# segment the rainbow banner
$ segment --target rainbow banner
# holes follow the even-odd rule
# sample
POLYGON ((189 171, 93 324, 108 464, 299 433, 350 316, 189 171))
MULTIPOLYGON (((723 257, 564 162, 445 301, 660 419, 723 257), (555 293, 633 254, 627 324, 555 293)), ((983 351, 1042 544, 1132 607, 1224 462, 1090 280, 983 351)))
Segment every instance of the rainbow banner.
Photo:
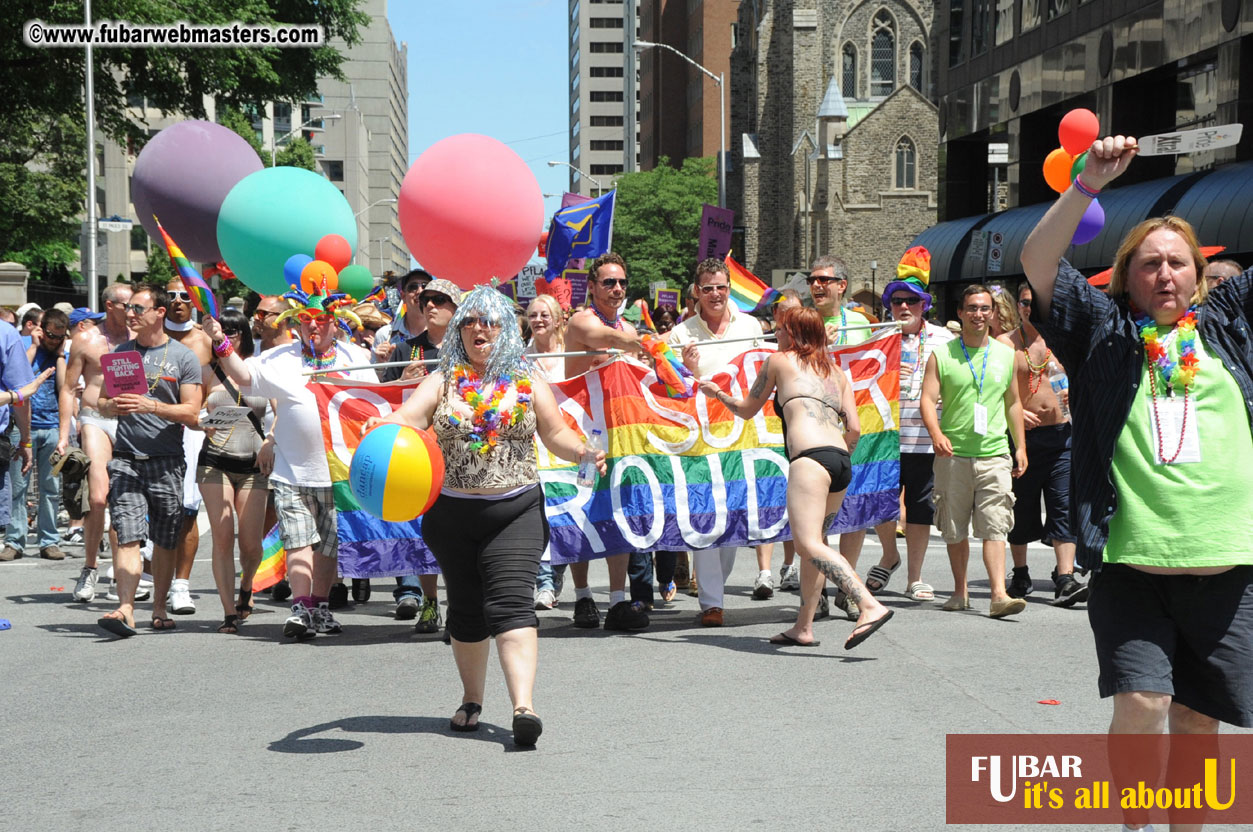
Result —
MULTIPOLYGON (((790 539, 786 513, 787 460, 779 421, 771 403, 749 421, 738 419, 716 401, 702 395, 673 400, 653 370, 620 358, 581 376, 551 386, 566 423, 584 436, 599 428, 608 439, 608 472, 590 488, 577 486, 577 466, 553 456, 537 441, 537 456, 552 536, 550 553, 553 564, 590 560, 628 551, 687 550, 746 545, 790 539)), ((339 517, 338 521, 340 572, 345 577, 370 578, 438 571, 433 558, 420 537, 421 521, 387 524, 362 510, 348 490, 348 471, 363 423, 371 416, 391 414, 418 383, 385 385, 336 379, 309 385, 317 398, 339 517)), ((853 479, 830 533, 863 529, 896 517, 899 511, 899 383, 900 335, 895 333, 833 352, 853 382, 862 435, 853 455, 853 479)), ((772 349, 753 349, 739 355, 711 377, 715 383, 741 397, 751 388, 772 349)))
POLYGON ((286 555, 279 531, 279 526, 275 525, 267 534, 263 541, 263 558, 254 577, 252 588, 253 593, 270 588, 286 577, 286 555))

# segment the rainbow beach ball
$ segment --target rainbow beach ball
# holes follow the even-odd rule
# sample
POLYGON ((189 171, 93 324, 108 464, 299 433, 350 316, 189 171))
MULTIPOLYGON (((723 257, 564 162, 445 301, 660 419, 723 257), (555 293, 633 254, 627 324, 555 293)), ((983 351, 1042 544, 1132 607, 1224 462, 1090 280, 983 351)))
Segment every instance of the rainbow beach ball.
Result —
POLYGON ((408 522, 425 513, 440 495, 444 477, 444 459, 432 433, 403 425, 388 423, 378 426, 365 435, 353 454, 349 479, 351 492, 361 507, 373 515, 388 522, 408 522))

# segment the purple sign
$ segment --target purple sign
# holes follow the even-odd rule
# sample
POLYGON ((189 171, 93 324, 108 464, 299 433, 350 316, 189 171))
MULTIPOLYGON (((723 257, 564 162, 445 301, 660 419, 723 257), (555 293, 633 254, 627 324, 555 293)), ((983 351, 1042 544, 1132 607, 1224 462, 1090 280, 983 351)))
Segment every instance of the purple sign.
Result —
POLYGON ((563 273, 563 277, 568 278, 570 282, 571 290, 571 298, 570 302, 572 307, 580 306, 585 304, 587 300, 588 278, 588 272, 585 270, 566 269, 563 273))
POLYGON ((654 309, 659 309, 663 306, 668 305, 674 308, 676 311, 679 310, 679 302, 680 294, 678 290, 663 289, 659 289, 656 293, 654 309))
POLYGON ((498 290, 512 301, 517 301, 515 284, 511 279, 511 281, 499 283, 497 286, 498 290))
POLYGON ((698 255, 700 261, 709 258, 724 259, 730 250, 732 238, 734 211, 705 204, 702 211, 698 255))

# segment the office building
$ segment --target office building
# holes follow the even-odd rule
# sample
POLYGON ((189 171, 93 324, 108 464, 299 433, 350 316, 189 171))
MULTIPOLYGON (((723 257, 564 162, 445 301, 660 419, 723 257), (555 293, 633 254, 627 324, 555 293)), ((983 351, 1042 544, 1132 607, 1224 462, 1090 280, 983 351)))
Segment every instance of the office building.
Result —
MULTIPOLYGON (((628 4, 618 0, 569 0, 569 136, 570 192, 592 197, 613 187, 613 180, 625 170, 626 96, 625 81, 627 32, 623 26, 628 4)), ((638 159, 638 121, 632 146, 638 159)), ((638 92, 632 96, 638 113, 638 92)))

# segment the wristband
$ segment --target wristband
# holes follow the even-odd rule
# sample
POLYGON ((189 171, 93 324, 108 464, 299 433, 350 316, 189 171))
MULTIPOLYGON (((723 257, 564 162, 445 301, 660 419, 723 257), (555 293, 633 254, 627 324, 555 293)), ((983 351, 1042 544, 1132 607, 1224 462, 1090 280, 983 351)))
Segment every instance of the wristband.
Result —
POLYGON ((1075 189, 1084 196, 1090 199, 1094 199, 1100 194, 1100 189, 1094 190, 1086 186, 1082 181, 1080 176, 1076 176, 1072 183, 1075 189))
POLYGON ((25 448, 33 448, 33 443, 29 441, 28 442, 22 443, 22 447, 25 448))
POLYGON ((9 392, 16 397, 16 401, 17 405, 21 406, 25 400, 20 390, 21 389, 15 389, 9 392))
POLYGON ((223 357, 230 355, 234 352, 233 346, 228 338, 219 343, 215 343, 213 346, 213 350, 216 355, 223 357))

